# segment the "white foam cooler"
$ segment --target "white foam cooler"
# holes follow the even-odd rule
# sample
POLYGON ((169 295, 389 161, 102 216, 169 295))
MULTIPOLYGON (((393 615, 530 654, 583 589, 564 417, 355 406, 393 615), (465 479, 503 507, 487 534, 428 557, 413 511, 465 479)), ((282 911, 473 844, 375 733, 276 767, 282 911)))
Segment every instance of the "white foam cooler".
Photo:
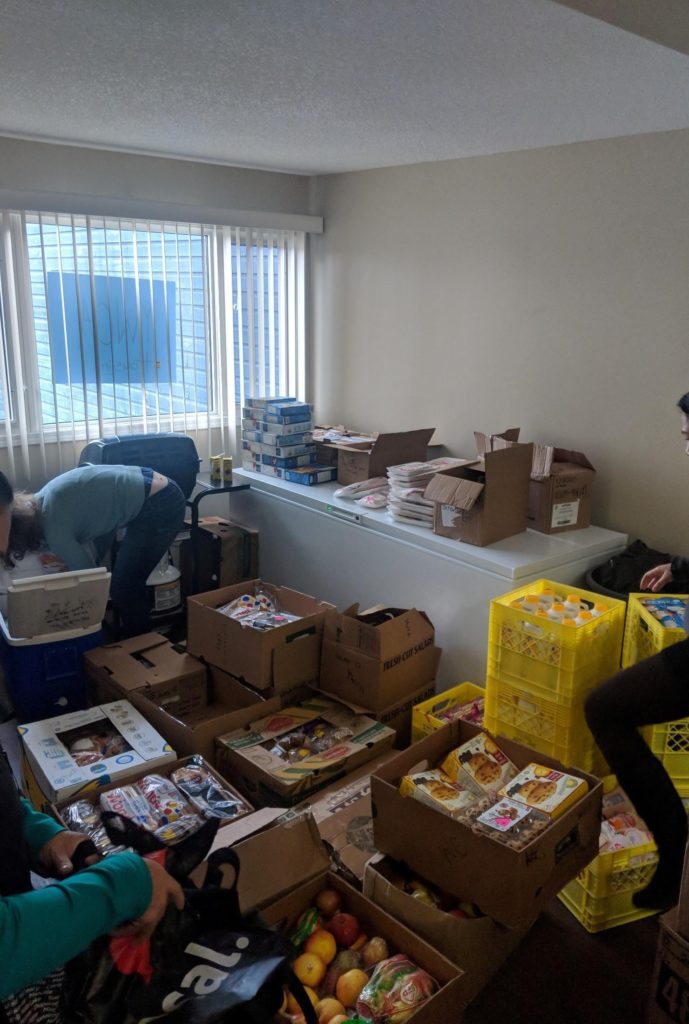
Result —
POLYGON ((101 626, 107 603, 111 574, 102 568, 16 580, 9 586, 7 596, 7 617, 0 616, 0 653, 3 661, 7 687, 12 698, 19 722, 35 721, 86 707, 85 681, 83 669, 83 653, 102 643, 101 626))

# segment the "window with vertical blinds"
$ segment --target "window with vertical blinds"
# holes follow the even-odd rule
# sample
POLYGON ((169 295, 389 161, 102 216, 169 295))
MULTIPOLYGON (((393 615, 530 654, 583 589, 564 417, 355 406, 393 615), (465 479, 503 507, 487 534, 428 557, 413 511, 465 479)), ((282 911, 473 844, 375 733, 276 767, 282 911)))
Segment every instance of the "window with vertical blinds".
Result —
POLYGON ((28 465, 28 445, 82 441, 115 433, 174 430, 196 433, 220 429, 231 451, 244 397, 290 393, 305 399, 305 234, 300 231, 238 228, 24 212, 5 211, 1 213, 0 284, 0 418, 12 465, 17 451, 28 465))

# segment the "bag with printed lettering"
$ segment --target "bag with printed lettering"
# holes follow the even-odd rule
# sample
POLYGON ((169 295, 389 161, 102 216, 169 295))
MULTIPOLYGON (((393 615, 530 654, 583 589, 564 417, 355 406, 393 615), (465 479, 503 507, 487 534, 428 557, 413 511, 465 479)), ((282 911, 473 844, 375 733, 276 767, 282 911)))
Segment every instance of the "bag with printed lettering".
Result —
POLYGON ((181 912, 170 906, 149 942, 134 946, 129 940, 108 938, 93 947, 95 955, 69 1020, 83 1024, 146 1024, 159 1021, 172 1024, 270 1024, 282 1005, 286 986, 300 1007, 307 1024, 318 1024, 313 1006, 290 966, 296 950, 284 937, 261 926, 257 918, 241 918, 237 892, 239 861, 235 852, 229 848, 215 851, 208 859, 208 869, 203 889, 185 890, 186 906, 181 912), (235 875, 231 888, 221 888, 222 866, 233 867, 235 875))

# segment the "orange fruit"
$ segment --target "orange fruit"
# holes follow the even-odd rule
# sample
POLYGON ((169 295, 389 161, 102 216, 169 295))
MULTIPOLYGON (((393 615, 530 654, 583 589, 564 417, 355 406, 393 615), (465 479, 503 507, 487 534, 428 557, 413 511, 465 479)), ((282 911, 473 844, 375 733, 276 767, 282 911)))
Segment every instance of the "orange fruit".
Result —
POLYGON ((357 938, 353 944, 348 948, 355 951, 361 950, 368 940, 368 936, 364 932, 360 932, 357 938))
POLYGON ((346 1018, 344 1005, 336 999, 328 997, 318 1002, 315 1007, 316 1013, 318 1017, 319 1024, 329 1024, 335 1018, 344 1016, 346 1018))
MULTIPOLYGON (((292 1015, 301 1015, 302 1013, 301 1008, 292 994, 288 992, 286 998, 286 1012, 292 1015)), ((304 985, 304 990, 312 1004, 315 1007, 319 1000, 319 998, 315 991, 307 985, 304 985)))
POLYGON ((353 1007, 362 990, 369 980, 367 974, 363 971, 359 969, 352 969, 344 974, 338 979, 336 987, 336 995, 345 1008, 353 1007))
POLYGON ((326 964, 320 957, 313 953, 302 953, 295 961, 293 965, 293 969, 298 978, 303 984, 315 989, 320 984, 324 977, 326 972, 326 964))
POLYGON ((337 953, 337 945, 334 936, 329 932, 323 929, 317 929, 308 938, 304 946, 304 952, 315 954, 321 958, 326 965, 331 963, 334 959, 337 953))

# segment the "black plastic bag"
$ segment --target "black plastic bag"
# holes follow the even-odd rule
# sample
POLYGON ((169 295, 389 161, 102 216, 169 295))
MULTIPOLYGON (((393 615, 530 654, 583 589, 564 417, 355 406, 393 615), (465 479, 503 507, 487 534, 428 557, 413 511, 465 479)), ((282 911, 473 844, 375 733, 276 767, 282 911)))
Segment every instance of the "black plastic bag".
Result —
POLYGON ((139 1024, 160 1020, 168 1024, 270 1024, 283 1002, 283 985, 287 985, 301 1008, 307 1024, 316 1024, 316 1015, 303 987, 289 967, 295 948, 277 933, 260 926, 258 918, 243 919, 239 910, 237 887, 239 860, 232 849, 221 849, 209 856, 207 878, 202 889, 185 891, 186 905, 182 912, 170 906, 149 943, 136 946, 126 940, 106 939, 93 945, 88 965, 80 965, 85 980, 69 1020, 81 1024, 139 1024), (224 864, 233 867, 235 876, 232 888, 220 888, 224 864))

